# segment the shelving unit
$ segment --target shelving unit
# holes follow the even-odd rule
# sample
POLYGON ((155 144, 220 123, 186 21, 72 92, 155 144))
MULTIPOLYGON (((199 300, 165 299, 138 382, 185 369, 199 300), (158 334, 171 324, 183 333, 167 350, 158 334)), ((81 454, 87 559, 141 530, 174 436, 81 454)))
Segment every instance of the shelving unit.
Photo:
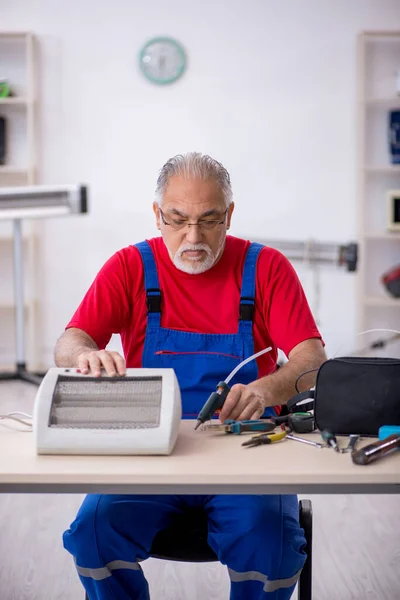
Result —
MULTIPOLYGON (((0 115, 6 119, 6 157, 5 164, 0 166, 0 187, 37 184, 37 170, 36 159, 37 137, 36 114, 37 105, 36 82, 36 40, 31 32, 0 32, 0 77, 7 79, 13 95, 5 98, 0 98, 0 115)), ((0 291, 0 329, 2 333, 0 344, 0 369, 12 367, 15 361, 15 353, 13 329, 14 325, 13 284, 12 270, 13 258, 13 246, 12 223, 0 221, 0 276, 2 283, 0 291)), ((30 367, 34 369, 37 313, 34 282, 36 245, 35 224, 25 221, 23 227, 25 314, 25 324, 27 357, 30 367)))
MULTIPOLYGON (((358 42, 358 95, 357 102, 358 124, 358 232, 359 256, 357 296, 359 332, 378 328, 400 330, 400 298, 395 298, 388 293, 381 281, 381 276, 391 268, 400 263, 400 232, 387 231, 387 190, 400 189, 400 165, 391 164, 388 125, 388 110, 400 110, 400 97, 396 90, 396 73, 400 68, 400 31, 368 31, 360 34, 358 42)), ((400 356, 400 342, 380 351, 382 355, 400 356)), ((375 340, 371 335, 368 339, 360 340, 359 347, 375 340)), ((375 337, 386 338, 384 334, 375 333, 375 337)))

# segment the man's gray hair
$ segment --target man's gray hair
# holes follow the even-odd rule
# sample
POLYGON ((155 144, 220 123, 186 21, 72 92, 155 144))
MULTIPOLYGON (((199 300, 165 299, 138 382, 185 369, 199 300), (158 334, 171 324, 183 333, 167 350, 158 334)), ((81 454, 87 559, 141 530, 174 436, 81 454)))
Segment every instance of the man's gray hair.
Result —
POLYGON ((203 180, 214 179, 219 185, 223 193, 226 207, 228 207, 232 201, 232 193, 230 177, 228 172, 222 164, 209 156, 194 152, 176 155, 168 160, 161 169, 159 175, 157 182, 156 195, 156 202, 161 206, 162 199, 171 177, 176 176, 187 178, 200 178, 203 180))

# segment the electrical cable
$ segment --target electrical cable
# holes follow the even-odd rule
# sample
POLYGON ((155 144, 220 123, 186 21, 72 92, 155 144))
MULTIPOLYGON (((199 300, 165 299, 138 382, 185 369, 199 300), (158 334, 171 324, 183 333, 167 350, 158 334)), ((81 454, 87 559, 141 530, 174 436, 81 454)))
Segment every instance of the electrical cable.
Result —
POLYGON ((24 412, 19 411, 15 411, 7 414, 0 415, 0 424, 10 429, 18 431, 32 431, 32 423, 24 419, 32 420, 32 415, 24 412), (11 427, 7 424, 1 421, 8 420, 6 419, 16 422, 30 428, 25 430, 16 429, 15 427, 11 427), (19 418, 20 416, 25 417, 25 419, 19 418))
POLYGON ((272 350, 272 347, 270 346, 256 353, 242 361, 241 363, 234 368, 232 372, 228 375, 226 379, 224 380, 227 385, 229 382, 234 376, 244 365, 262 355, 263 354, 268 352, 272 350))
MULTIPOLYGON (((355 336, 358 337, 370 333, 380 332, 384 332, 396 334, 400 335, 400 331, 392 329, 380 328, 371 329, 360 332, 355 336)), ((390 338, 386 341, 384 340, 379 340, 373 343, 367 350, 372 350, 377 347, 384 347, 389 341, 393 341, 396 337, 390 338), (378 342, 380 346, 375 346, 378 342)), ((334 358, 338 356, 339 353, 346 344, 342 344, 334 355, 334 358)), ((360 353, 356 351, 349 354, 349 356, 356 355, 360 353)), ((365 349, 360 351, 365 353, 365 349)))
MULTIPOLYGON (((391 329, 378 328, 374 329, 366 330, 357 334, 357 338, 358 337, 365 334, 377 332, 386 332, 396 334, 386 340, 378 340, 372 343, 368 349, 372 350, 378 348, 383 348, 386 344, 395 340, 398 338, 400 339, 400 331, 395 330, 391 329)), ((297 378, 295 382, 295 388, 297 393, 301 393, 298 387, 298 383, 301 378, 305 375, 319 370, 319 368, 315 368, 304 372, 300 374, 297 378)), ((334 357, 337 357, 340 351, 344 347, 343 343, 339 348, 334 357)), ((355 352, 350 354, 350 356, 360 354, 355 352)))
POLYGON ((298 389, 298 385, 297 385, 300 379, 305 375, 319 370, 319 368, 313 368, 315 369, 308 370, 300 374, 297 378, 295 382, 295 388, 297 393, 300 393, 300 390, 298 389))

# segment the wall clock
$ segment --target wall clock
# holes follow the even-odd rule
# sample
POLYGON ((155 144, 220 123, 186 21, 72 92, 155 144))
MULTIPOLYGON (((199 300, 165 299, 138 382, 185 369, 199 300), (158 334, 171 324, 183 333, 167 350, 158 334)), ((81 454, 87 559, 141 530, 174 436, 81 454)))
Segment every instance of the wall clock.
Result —
POLYGON ((185 52, 181 44, 172 38, 166 37, 158 37, 152 39, 145 44, 141 50, 139 56, 139 62, 141 70, 147 79, 153 83, 160 85, 171 84, 181 77, 185 70, 187 62, 185 52))

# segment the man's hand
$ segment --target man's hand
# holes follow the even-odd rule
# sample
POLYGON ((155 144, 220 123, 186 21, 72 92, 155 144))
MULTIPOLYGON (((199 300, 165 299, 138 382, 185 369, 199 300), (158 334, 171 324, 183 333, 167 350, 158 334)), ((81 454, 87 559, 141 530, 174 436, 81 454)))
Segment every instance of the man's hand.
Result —
POLYGON ((275 372, 246 385, 240 384, 233 385, 220 412, 220 418, 222 422, 228 419, 242 420, 257 419, 261 417, 266 407, 285 404, 296 392, 295 383, 299 376, 304 374, 301 380, 304 389, 308 389, 315 384, 316 374, 320 366, 327 358, 320 339, 313 338, 303 341, 293 348, 289 354, 287 363, 275 372))
POLYGON ((91 373, 95 377, 101 377, 101 369, 104 368, 108 376, 113 376, 118 375, 123 376, 126 372, 126 366, 124 358, 117 351, 96 350, 86 351, 78 355, 78 367, 83 374, 91 373))
POLYGON ((239 384, 232 385, 232 387, 221 410, 219 418, 222 423, 227 419, 242 420, 259 419, 264 412, 265 408, 265 402, 259 390, 252 384, 247 385, 239 384))

